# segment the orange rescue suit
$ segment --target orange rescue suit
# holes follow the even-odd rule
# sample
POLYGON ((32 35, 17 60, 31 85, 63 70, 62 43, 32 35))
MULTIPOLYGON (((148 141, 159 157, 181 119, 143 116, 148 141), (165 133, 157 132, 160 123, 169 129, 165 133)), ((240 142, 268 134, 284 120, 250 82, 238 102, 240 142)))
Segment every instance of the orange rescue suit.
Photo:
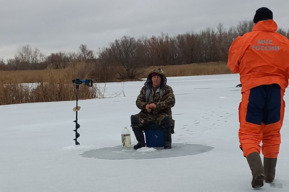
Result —
POLYGON ((272 20, 258 21, 251 31, 235 39, 229 50, 228 61, 228 66, 232 72, 240 74, 240 79, 242 86, 242 100, 239 106, 239 119, 240 123, 239 136, 240 146, 243 151, 244 156, 248 156, 251 152, 256 152, 260 153, 261 149, 264 156, 270 158, 277 158, 279 151, 281 140, 280 131, 283 121, 285 103, 283 99, 285 90, 288 85, 289 71, 289 40, 284 36, 276 32, 278 25, 272 20), (276 103, 276 98, 281 100, 276 103), (273 90, 274 95, 270 95, 273 90), (271 119, 275 119, 278 117, 276 121, 271 119), (260 124, 258 119, 261 119, 260 124))

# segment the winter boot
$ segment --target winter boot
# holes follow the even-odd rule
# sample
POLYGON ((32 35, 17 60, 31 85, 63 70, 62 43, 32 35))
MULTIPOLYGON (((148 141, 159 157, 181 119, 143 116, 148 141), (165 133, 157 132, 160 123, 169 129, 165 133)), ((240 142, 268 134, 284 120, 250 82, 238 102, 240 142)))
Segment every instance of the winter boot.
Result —
POLYGON ((249 165, 253 176, 251 184, 253 188, 259 188, 263 186, 264 175, 263 170, 262 162, 260 156, 257 152, 253 152, 247 156, 247 161, 249 165))
POLYGON ((171 131, 171 122, 169 117, 165 117, 162 121, 161 126, 162 124, 164 135, 164 149, 171 149, 172 147, 171 131))
POLYGON ((145 143, 143 131, 141 127, 139 127, 138 122, 137 116, 133 115, 131 117, 131 126, 134 132, 136 139, 138 142, 135 146, 134 144, 134 149, 136 150, 140 148, 145 147, 145 143))
POLYGON ((138 128, 133 128, 133 129, 136 139, 138 142, 135 146, 134 144, 134 149, 136 150, 140 148, 145 147, 144 135, 142 129, 138 128))
POLYGON ((268 183, 272 183, 275 177, 275 169, 277 161, 277 158, 268 158, 264 157, 264 168, 265 182, 268 183))

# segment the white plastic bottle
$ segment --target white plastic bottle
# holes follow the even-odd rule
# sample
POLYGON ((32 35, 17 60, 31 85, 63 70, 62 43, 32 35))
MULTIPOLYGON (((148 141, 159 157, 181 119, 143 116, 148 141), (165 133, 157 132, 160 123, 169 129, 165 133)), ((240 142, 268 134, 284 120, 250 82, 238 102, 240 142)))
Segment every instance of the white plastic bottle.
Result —
POLYGON ((125 128, 121 131, 121 135, 122 145, 124 147, 131 147, 131 136, 130 131, 126 128, 128 127, 123 127, 125 128))

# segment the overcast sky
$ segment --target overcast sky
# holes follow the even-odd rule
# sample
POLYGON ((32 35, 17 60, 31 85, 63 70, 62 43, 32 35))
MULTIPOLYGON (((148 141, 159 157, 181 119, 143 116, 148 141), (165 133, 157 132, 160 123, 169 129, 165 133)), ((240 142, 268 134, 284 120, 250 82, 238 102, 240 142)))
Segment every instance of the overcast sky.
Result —
POLYGON ((39 50, 47 56, 52 53, 63 52, 78 52, 80 44, 85 44, 91 50, 97 52, 116 40, 124 36, 128 36, 136 38, 158 36, 164 33, 170 36, 193 32, 197 33, 208 28, 216 29, 218 24, 222 24, 226 28, 237 26, 239 22, 252 20, 256 10, 262 6, 266 6, 272 10, 274 15, 274 19, 281 28, 287 31, 289 28, 289 14, 288 10, 289 4, 289 0, 0 0, 1 4, 0 9, 0 59, 14 58, 15 54, 19 51, 21 47, 28 45, 39 50))

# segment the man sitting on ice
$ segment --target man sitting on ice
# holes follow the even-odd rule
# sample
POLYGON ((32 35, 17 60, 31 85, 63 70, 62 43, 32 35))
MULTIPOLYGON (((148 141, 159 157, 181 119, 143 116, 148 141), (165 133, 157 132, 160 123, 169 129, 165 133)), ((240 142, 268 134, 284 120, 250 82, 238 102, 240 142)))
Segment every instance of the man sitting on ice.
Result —
POLYGON ((155 69, 150 72, 144 85, 141 89, 140 93, 137 98, 136 103, 137 107, 142 110, 137 114, 131 116, 131 125, 138 143, 134 147, 135 150, 145 146, 145 143, 143 131, 147 128, 147 125, 152 123, 159 125, 163 129, 164 135, 164 149, 171 149, 171 145, 172 141, 171 137, 171 133, 173 133, 173 124, 172 113, 171 109, 175 104, 175 97, 172 88, 166 84, 167 80, 161 68, 155 69))

